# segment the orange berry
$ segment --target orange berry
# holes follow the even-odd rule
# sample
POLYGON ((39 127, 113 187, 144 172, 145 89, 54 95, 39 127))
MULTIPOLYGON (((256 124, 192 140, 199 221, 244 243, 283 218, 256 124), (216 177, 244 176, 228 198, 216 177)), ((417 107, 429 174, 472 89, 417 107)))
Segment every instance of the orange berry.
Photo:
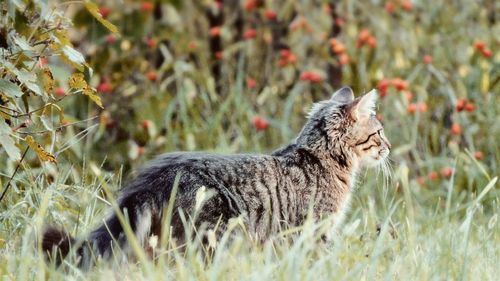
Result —
POLYGON ((368 29, 364 29, 359 33, 358 37, 358 41, 359 40, 363 42, 367 41, 371 36, 371 34, 369 30, 368 29))
POLYGON ((482 151, 476 151, 474 154, 475 159, 478 160, 479 160, 483 159, 484 156, 482 151))
POLYGON ((410 113, 415 113, 417 110, 417 104, 413 103, 410 103, 407 108, 407 112, 410 113))
POLYGON ((140 156, 144 155, 145 151, 145 148, 143 146, 139 146, 137 149, 137 155, 140 156))
POLYGON ((267 121, 263 118, 259 116, 256 116, 252 118, 252 122, 255 128, 259 131, 267 129, 269 125, 267 121))
POLYGON ((423 60, 424 64, 431 64, 433 60, 433 57, 430 55, 424 55, 423 60))
POLYGON ((419 112, 423 112, 423 113, 428 111, 428 105, 424 102, 422 102, 418 104, 418 108, 419 112))
POLYGON ((335 45, 332 49, 334 53, 338 55, 344 53, 345 53, 346 49, 344 45, 341 43, 339 43, 335 45))
POLYGON ((453 168, 449 167, 445 167, 441 169, 441 175, 446 178, 448 178, 452 176, 454 171, 453 168))
POLYGON ((405 98, 409 101, 411 101, 413 98, 413 93, 409 91, 404 91, 405 98))
POLYGON ((461 126, 457 123, 453 123, 451 127, 451 130, 452 134, 456 135, 460 135, 462 131, 462 130, 461 126))
POLYGON ((289 63, 293 64, 297 62, 297 58, 295 54, 291 53, 288 57, 288 63, 289 63))
POLYGON ((157 73, 154 71, 149 71, 146 75, 147 79, 150 81, 156 81, 157 79, 157 73))
POLYGON ((339 63, 342 65, 348 65, 350 61, 349 57, 346 53, 342 53, 341 55, 340 53, 339 59, 339 63))
POLYGON ((376 48, 377 44, 377 41, 375 37, 371 36, 370 36, 367 41, 368 46, 373 49, 376 48))

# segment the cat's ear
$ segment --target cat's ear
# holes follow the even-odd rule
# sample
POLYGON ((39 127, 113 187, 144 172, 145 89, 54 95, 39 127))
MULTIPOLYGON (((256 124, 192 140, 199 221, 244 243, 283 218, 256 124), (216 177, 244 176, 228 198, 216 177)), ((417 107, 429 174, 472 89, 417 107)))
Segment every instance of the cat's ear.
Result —
POLYGON ((354 120, 359 120, 364 118, 368 118, 375 114, 375 110, 376 104, 378 97, 378 92, 374 89, 369 92, 363 96, 355 100, 352 104, 350 109, 351 115, 354 120))
POLYGON ((349 87, 344 87, 338 90, 332 95, 331 100, 343 104, 351 103, 354 99, 354 95, 352 89, 349 87))

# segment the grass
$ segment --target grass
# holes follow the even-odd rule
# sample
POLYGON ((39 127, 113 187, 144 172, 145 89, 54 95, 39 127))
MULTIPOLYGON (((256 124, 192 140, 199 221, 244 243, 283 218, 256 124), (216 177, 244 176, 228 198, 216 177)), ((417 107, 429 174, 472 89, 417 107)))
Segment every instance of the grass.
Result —
MULTIPOLYGON (((342 68, 342 83, 353 86, 357 95, 377 86, 380 80, 400 77, 409 83, 407 92, 391 88, 378 106, 391 146, 392 175, 389 180, 374 169, 360 175, 350 211, 338 236, 330 243, 320 241, 320 229, 329 222, 307 223, 300 234, 277 238, 258 246, 239 235, 233 242, 219 246, 209 262, 205 261, 203 250, 196 242, 189 243, 183 251, 171 244, 161 245, 155 261, 141 258, 145 254, 136 249, 137 259, 115 258, 108 262, 100 261, 88 271, 79 270, 69 259, 61 268, 45 263, 37 243, 45 224, 60 226, 79 238, 97 226, 112 203, 112 197, 135 169, 158 153, 181 150, 208 150, 226 153, 245 152, 266 153, 289 141, 297 134, 313 101, 327 98, 333 89, 324 81, 317 84, 299 80, 300 73, 307 70, 323 71, 328 63, 336 63, 319 31, 330 28, 321 7, 305 1, 287 1, 278 16, 282 18, 292 17, 291 9, 298 9, 316 32, 292 31, 285 40, 299 59, 296 65, 279 68, 274 60, 279 57, 261 40, 227 43, 230 54, 221 62, 223 87, 220 94, 215 92, 214 80, 210 72, 210 55, 204 45, 190 53, 198 62, 190 61, 183 45, 194 38, 201 44, 207 39, 207 25, 192 31, 205 15, 195 9, 196 17, 188 9, 174 12, 185 21, 155 31, 150 19, 140 23, 137 38, 122 36, 133 46, 128 54, 117 45, 99 45, 97 32, 92 39, 99 53, 109 53, 104 65, 95 64, 102 56, 91 56, 96 78, 108 75, 115 67, 124 73, 117 76, 115 93, 102 95, 106 111, 100 112, 102 121, 91 120, 45 136, 48 150, 57 156, 58 164, 39 164, 35 154, 29 151, 0 205, 0 276, 5 280, 295 280, 497 280, 500 255, 499 199, 498 178, 500 119, 500 68, 498 51, 490 57, 484 57, 473 47, 476 40, 483 40, 494 52, 499 43, 500 24, 488 20, 489 9, 472 1, 415 1, 414 11, 388 14, 380 1, 340 1, 346 23, 337 39, 346 45, 351 62, 342 68), (172 58, 157 69, 160 81, 146 81, 141 73, 152 67, 145 58, 154 50, 141 50, 142 39, 150 33, 159 38, 183 43, 168 45, 172 58), (358 33, 367 27, 377 39, 377 49, 355 48, 358 33), (455 107, 459 98, 467 98, 477 106, 473 112, 456 112, 455 107), (269 129, 257 131, 249 121, 257 114, 269 121, 269 129), (119 120, 118 127, 108 128, 103 119, 104 112, 119 120), (428 105, 428 111, 408 113, 410 103, 428 105), (247 77, 255 77, 259 87, 250 90, 244 85, 247 77), (154 130, 146 132, 139 125, 144 119, 152 122, 154 130), (147 153, 141 157, 129 155, 140 144, 147 153), (422 63, 423 54, 432 55, 432 64, 422 63), (452 133, 452 123, 460 124, 462 132, 452 133), (125 67, 137 56, 137 68, 125 67), (452 175, 441 174, 442 168, 452 168, 452 175), (189 32, 178 32, 181 26, 191 27, 189 32), (118 138, 123 131, 130 133, 125 140, 118 138)), ((69 120, 84 120, 98 114, 83 96, 67 96, 62 105, 69 120)), ((0 151, 0 182, 4 188, 17 166, 0 151)), ((56 79, 65 80, 67 70, 54 66, 56 79)), ((115 11, 112 18, 116 23, 122 15, 115 11)), ((186 0, 186 6, 192 8, 196 2, 186 0)), ((269 31, 264 21, 262 31, 269 31)))

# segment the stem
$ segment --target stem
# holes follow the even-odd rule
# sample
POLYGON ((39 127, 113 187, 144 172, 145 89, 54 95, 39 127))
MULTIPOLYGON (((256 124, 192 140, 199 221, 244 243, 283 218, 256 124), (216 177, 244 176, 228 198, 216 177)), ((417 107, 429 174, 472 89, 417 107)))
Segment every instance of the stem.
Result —
POLYGON ((25 150, 19 162, 16 167, 14 172, 10 178, 5 188, 0 197, 0 202, 1 202, 9 188, 11 184, 11 182, 13 178, 17 172, 22 162, 26 155, 28 150, 29 150, 29 145, 25 150))

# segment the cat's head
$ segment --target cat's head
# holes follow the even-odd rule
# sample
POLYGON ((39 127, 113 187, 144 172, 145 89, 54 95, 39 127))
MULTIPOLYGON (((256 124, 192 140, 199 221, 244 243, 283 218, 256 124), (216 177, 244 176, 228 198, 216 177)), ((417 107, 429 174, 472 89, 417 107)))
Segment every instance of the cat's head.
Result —
POLYGON ((323 151, 331 156, 341 165, 350 165, 355 164, 360 167, 372 167, 383 163, 389 154, 391 146, 390 143, 384 134, 384 130, 375 113, 375 107, 378 95, 375 89, 362 96, 355 99, 352 90, 348 87, 344 87, 334 93, 329 100, 323 101, 314 105, 309 115, 309 119, 302 131, 297 139, 297 144, 306 146, 319 151, 323 151))

